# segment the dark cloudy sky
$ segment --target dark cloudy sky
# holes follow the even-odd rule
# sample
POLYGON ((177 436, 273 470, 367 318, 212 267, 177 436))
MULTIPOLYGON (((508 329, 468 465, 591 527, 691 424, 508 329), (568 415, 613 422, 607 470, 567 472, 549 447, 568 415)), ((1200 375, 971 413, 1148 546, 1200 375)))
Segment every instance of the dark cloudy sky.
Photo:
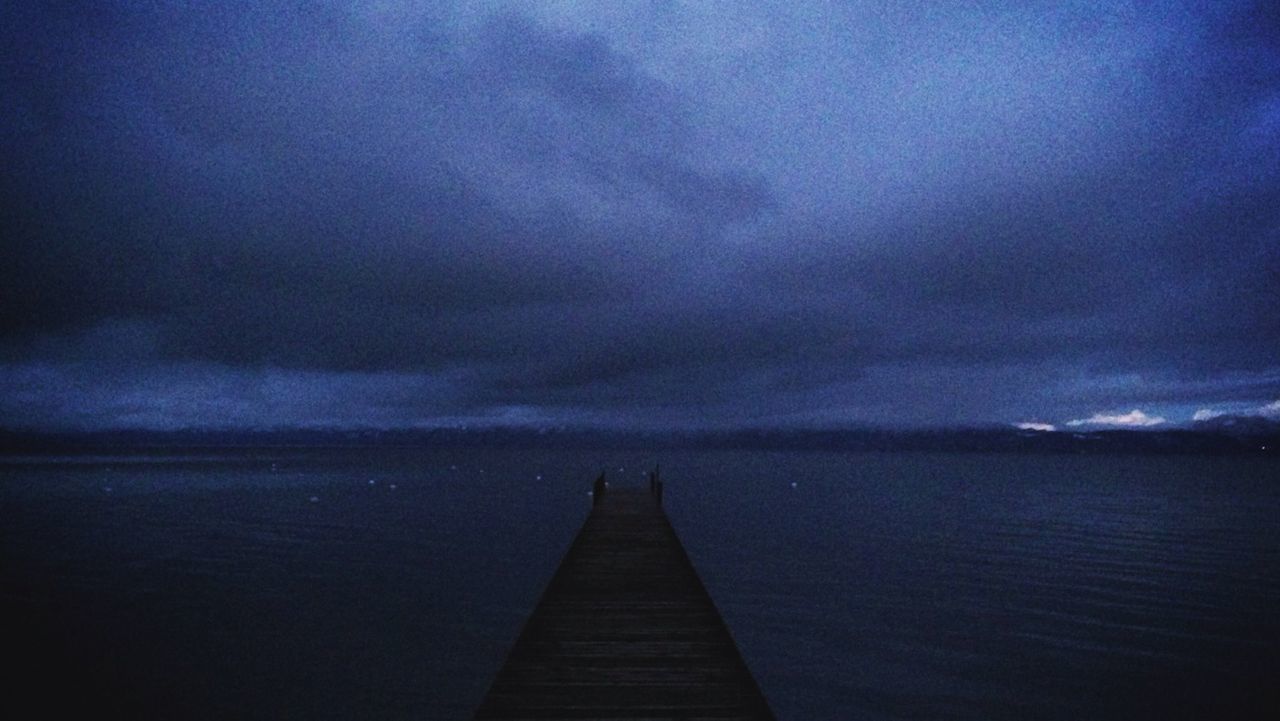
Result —
POLYGON ((0 20, 0 425, 50 428, 555 423, 619 426, 1046 424, 1174 424, 1224 411, 1280 415, 1280 33, 1280 4, 1269 2, 1001 2, 555 3, 413 2, 68 2, 5 2, 0 20))

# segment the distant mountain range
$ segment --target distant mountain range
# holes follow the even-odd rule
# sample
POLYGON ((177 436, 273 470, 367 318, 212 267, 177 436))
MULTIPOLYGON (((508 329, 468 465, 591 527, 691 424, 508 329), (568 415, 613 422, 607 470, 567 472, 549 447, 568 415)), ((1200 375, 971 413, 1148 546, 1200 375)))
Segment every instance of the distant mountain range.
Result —
POLYGON ((515 427, 408 429, 322 429, 288 428, 256 429, 122 430, 81 432, 50 432, 23 430, 0 430, 0 454, 97 452, 154 448, 311 447, 522 447, 571 448, 718 449, 1060 453, 1254 454, 1280 457, 1280 421, 1258 417, 1222 416, 1183 428, 1156 430, 1034 431, 998 427, 909 430, 862 428, 812 429, 751 429, 687 431, 633 431, 556 427, 549 428, 515 427))
POLYGON ((1198 431, 1214 432, 1235 435, 1264 435, 1280 433, 1280 418, 1271 418, 1255 415, 1222 415, 1194 423, 1193 428, 1198 431))

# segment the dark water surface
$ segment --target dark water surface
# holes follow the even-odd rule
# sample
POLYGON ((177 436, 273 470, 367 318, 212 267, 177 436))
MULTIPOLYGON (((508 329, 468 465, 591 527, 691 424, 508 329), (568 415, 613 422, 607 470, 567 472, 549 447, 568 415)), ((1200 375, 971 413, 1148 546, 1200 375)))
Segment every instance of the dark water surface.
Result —
POLYGON ((0 463, 0 563, 7 649, 24 662, 10 686, 54 715, 87 708, 139 717, 291 719, 465 719, 472 712, 587 511, 590 480, 604 466, 616 482, 643 483, 643 469, 662 460, 670 515, 766 694, 781 719, 1277 718, 1280 700, 1280 468, 1264 459, 707 452, 664 453, 382 449, 375 451, 255 451, 100 458, 8 459, 0 463), (66 692, 52 697, 34 688, 53 677, 66 692))

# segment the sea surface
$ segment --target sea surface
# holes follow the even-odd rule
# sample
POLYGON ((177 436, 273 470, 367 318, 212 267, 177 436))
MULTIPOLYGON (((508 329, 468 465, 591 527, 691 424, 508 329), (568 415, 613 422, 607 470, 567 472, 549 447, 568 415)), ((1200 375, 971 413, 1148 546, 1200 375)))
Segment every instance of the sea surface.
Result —
POLYGON ((604 468, 612 484, 644 485, 646 470, 661 461, 669 515, 779 719, 1013 719, 1280 718, 1280 466, 1265 458, 891 454, 377 449, 324 451, 287 449, 0 458, 0 575, 7 656, 22 661, 7 681, 6 702, 33 701, 51 717, 78 712, 165 719, 468 719, 589 509, 589 483, 604 468))

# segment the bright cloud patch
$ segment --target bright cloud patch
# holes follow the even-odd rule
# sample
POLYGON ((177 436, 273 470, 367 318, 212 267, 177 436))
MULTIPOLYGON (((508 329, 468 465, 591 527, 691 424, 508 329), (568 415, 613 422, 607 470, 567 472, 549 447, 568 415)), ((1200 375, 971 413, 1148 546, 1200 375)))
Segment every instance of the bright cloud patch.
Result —
POLYGON ((1128 413, 1122 414, 1110 414, 1098 413, 1086 419, 1079 419, 1070 421, 1066 424, 1070 426, 1093 425, 1099 425, 1129 427, 1146 427, 1158 425, 1166 422, 1165 418, 1158 416, 1150 416, 1137 408, 1128 413))
POLYGON ((1057 427, 1052 424, 1033 422, 1021 422, 1014 425, 1019 429, 1024 430, 1050 432, 1055 431, 1057 427))
POLYGON ((1207 408, 1197 410, 1192 417, 1192 421, 1207 421, 1216 418, 1229 415, 1242 416, 1254 416, 1266 418, 1280 418, 1280 399, 1261 406, 1242 408, 1238 406, 1234 409, 1228 410, 1218 410, 1207 408))

